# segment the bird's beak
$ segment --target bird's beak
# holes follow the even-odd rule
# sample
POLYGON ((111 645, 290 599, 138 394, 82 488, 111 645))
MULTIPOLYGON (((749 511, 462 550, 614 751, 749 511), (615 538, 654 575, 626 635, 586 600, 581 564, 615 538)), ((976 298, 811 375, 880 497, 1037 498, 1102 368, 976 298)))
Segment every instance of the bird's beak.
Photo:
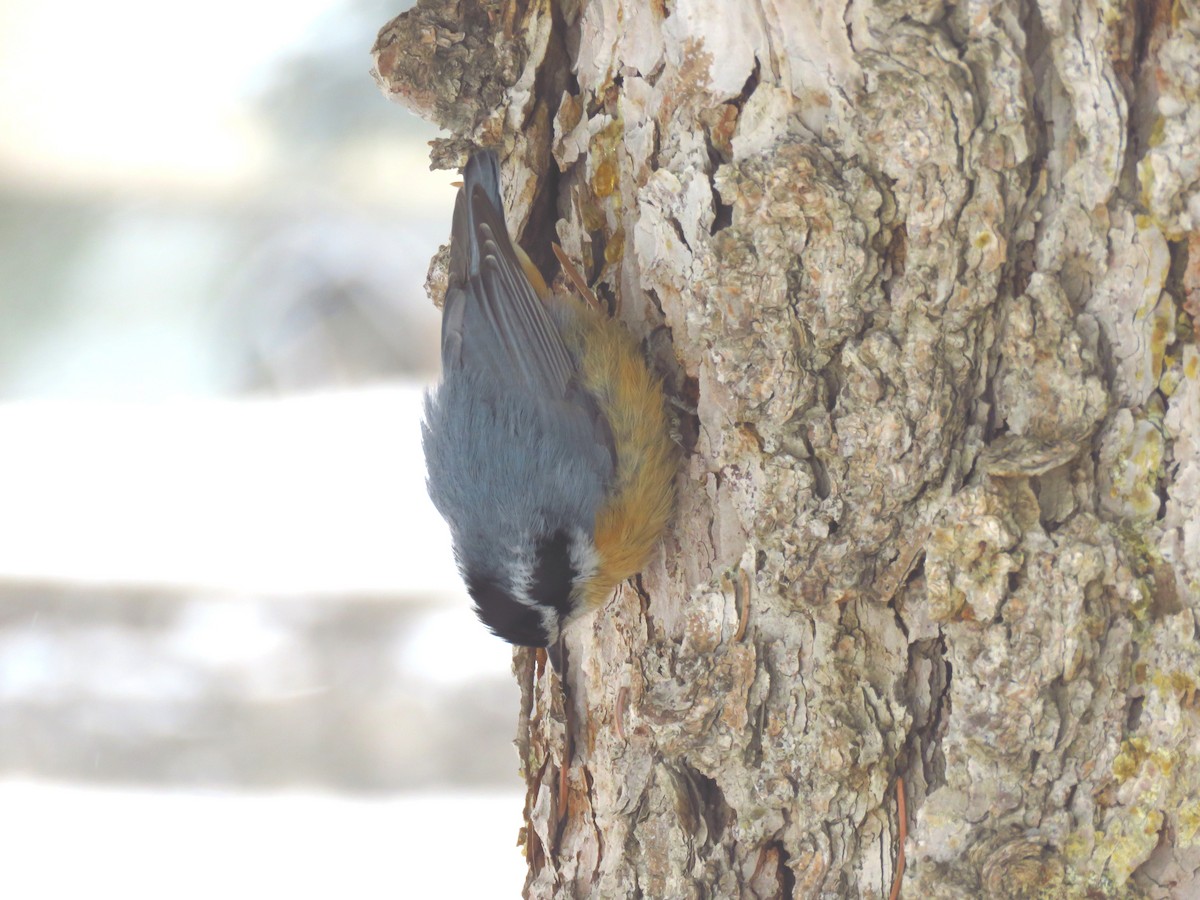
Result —
POLYGON ((558 674, 560 678, 565 678, 567 663, 567 650, 564 639, 561 636, 546 648, 547 657, 553 670, 558 674))

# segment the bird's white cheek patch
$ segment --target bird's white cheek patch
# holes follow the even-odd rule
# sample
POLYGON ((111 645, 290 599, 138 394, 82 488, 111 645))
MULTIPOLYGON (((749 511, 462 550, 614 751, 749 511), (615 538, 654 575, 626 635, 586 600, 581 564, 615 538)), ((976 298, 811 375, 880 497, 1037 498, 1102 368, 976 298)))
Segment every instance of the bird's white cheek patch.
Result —
POLYGON ((571 566, 578 575, 578 581, 583 582, 593 577, 599 569, 600 561, 598 552, 590 536, 581 529, 574 529, 569 549, 571 566))
MULTIPOLYGON (((533 583, 534 561, 531 553, 514 547, 511 551, 512 562, 507 570, 510 581, 511 596, 519 603, 538 612, 544 631, 548 638, 547 643, 552 645, 558 638, 560 630, 557 611, 550 607, 541 605, 531 598, 530 593, 533 583)), ((520 546, 528 547, 532 546, 531 542, 527 542, 520 546)))

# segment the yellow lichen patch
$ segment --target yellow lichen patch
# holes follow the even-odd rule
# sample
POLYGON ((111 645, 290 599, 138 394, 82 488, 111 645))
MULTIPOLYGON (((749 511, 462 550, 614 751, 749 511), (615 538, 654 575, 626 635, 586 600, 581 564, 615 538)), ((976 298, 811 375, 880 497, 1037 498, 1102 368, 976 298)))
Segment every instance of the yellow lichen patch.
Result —
MULTIPOLYGON (((1094 849, 1085 848, 1078 865, 1085 868, 1090 861, 1094 878, 1100 876, 1096 866, 1102 867, 1104 877, 1120 887, 1152 853, 1165 829, 1170 829, 1178 846, 1187 846, 1195 842, 1200 825, 1200 805, 1194 790, 1196 761, 1180 748, 1146 736, 1139 735, 1125 740, 1112 764, 1114 782, 1096 796, 1098 806, 1105 809, 1103 829, 1091 832, 1094 849)), ((1158 708, 1162 699, 1187 690, 1192 680, 1186 672, 1156 671, 1149 676, 1150 691, 1146 697, 1147 710, 1158 708)), ((1081 837, 1081 847, 1087 837, 1086 831, 1081 837)))
POLYGON ((1159 672, 1155 674, 1152 682, 1155 688, 1162 693, 1178 700, 1181 706, 1188 707, 1194 705, 1198 687, 1196 680, 1190 674, 1177 670, 1173 670, 1169 672, 1159 672))
POLYGON ((1156 117, 1148 138, 1148 146, 1152 148, 1160 146, 1163 142, 1165 137, 1165 119, 1161 115, 1156 117))
MULTIPOLYGON (((1184 379, 1184 375, 1179 356, 1175 354, 1168 353, 1163 359, 1162 366, 1163 371, 1158 383, 1158 389, 1164 398, 1170 399, 1184 379)), ((1179 330, 1177 326, 1176 335, 1177 341, 1179 330)))
POLYGON ((1179 846, 1184 847, 1200 843, 1200 798, 1181 807, 1177 817, 1177 828, 1176 833, 1179 846))
POLYGON ((992 619, 1007 595, 1010 574, 1020 570, 1025 558, 1016 548, 1020 532, 1002 490, 994 484, 988 488, 969 488, 960 494, 954 515, 948 515, 932 528, 927 546, 926 568, 931 618, 937 621, 974 620, 986 621, 992 619))
POLYGON ((1150 335, 1151 345, 1151 360, 1152 376, 1155 383, 1161 378, 1166 349, 1175 340, 1175 307, 1170 297, 1164 294, 1152 312, 1150 335))
POLYGON ((1143 158, 1138 164, 1137 169, 1139 182, 1141 186, 1141 202, 1144 207, 1150 208, 1155 180, 1155 178, 1152 162, 1149 158, 1143 158))
POLYGON ((1094 846, 1095 833, 1091 829, 1071 831, 1062 845, 1062 853, 1067 860, 1076 865, 1088 859, 1094 846))
POLYGON ((970 263, 979 267, 982 272, 993 272, 1007 260, 1007 243, 994 232, 989 226, 985 226, 972 239, 972 250, 968 258, 970 263))
POLYGON ((1142 830, 1145 835, 1150 836, 1156 835, 1161 830, 1164 818, 1163 813, 1159 810, 1151 810, 1146 812, 1142 819, 1142 830))
POLYGON ((1148 741, 1143 737, 1134 737, 1123 742, 1121 750, 1113 762, 1112 769, 1114 777, 1120 782, 1124 782, 1136 775, 1147 755, 1148 741))
POLYGON ((1145 521, 1157 515, 1161 503, 1157 490, 1165 453, 1165 441, 1158 421, 1148 415, 1136 417, 1128 410, 1119 410, 1102 441, 1100 457, 1099 485, 1102 503, 1109 512, 1128 522, 1145 521))
POLYGON ((1122 886, 1151 853, 1158 842, 1158 838, 1163 822, 1163 815, 1160 810, 1131 807, 1124 816, 1112 822, 1097 839, 1097 855, 1108 858, 1105 873, 1116 885, 1122 886))

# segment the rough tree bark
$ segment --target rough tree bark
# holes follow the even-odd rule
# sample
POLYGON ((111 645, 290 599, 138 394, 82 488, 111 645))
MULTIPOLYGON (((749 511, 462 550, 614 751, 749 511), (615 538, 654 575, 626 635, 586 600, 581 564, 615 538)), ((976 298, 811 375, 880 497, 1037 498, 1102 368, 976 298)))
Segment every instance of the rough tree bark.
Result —
POLYGON ((457 167, 476 144, 501 148, 511 224, 532 251, 556 238, 645 344, 680 404, 680 438, 687 451, 674 530, 651 568, 570 636, 570 742, 560 695, 529 653, 516 656, 525 691, 518 741, 528 792, 524 840, 530 897, 887 897, 899 844, 897 776, 908 786, 906 897, 1200 896, 1200 347, 1200 4, 1195 0, 877 0, 424 0, 382 29, 374 54, 381 88, 453 133, 434 145, 434 166, 457 167))

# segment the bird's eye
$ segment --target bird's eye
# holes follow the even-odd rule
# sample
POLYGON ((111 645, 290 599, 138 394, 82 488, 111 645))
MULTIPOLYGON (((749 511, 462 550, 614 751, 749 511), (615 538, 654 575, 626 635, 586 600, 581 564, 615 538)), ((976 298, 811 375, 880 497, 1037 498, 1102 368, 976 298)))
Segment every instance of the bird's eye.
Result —
POLYGON ((544 618, 539 608, 520 602, 492 579, 467 577, 468 591, 474 601, 477 616, 494 634, 512 644, 523 646, 545 647, 549 641, 544 618))

